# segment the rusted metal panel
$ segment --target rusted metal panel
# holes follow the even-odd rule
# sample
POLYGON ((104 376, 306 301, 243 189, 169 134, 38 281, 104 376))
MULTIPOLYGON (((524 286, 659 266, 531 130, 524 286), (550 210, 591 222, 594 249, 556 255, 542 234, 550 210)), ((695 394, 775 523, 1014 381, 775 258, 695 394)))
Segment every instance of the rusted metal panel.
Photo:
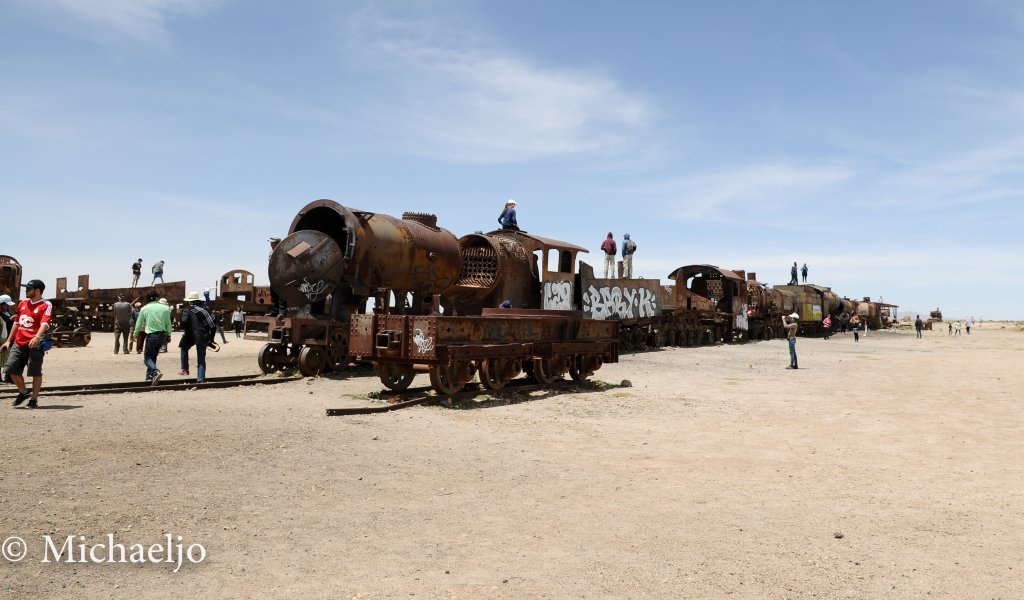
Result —
POLYGON ((821 291, 813 286, 807 285, 787 285, 785 286, 775 286, 776 289, 790 292, 793 296, 795 300, 795 311, 799 316, 801 322, 820 323, 824 316, 821 291))
POLYGON ((5 293, 11 296, 14 301, 19 301, 21 290, 22 268, 21 264, 13 257, 8 255, 0 255, 0 293, 5 293))
POLYGON ((374 319, 375 315, 369 314, 353 315, 350 325, 350 331, 349 348, 352 355, 359 356, 372 356, 374 344, 374 319))

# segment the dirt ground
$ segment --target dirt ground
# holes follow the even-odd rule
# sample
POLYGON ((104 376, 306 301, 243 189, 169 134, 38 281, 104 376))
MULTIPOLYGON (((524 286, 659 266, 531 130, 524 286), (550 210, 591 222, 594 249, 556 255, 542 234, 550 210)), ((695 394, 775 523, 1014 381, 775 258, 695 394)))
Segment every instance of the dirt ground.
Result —
MULTIPOLYGON (((0 406, 4 458, 0 463, 0 541, 18 535, 28 548, 21 562, 0 561, 0 597, 261 598, 1015 598, 1024 598, 1024 431, 1022 418, 1024 335, 1016 325, 986 323, 957 339, 935 330, 918 341, 912 332, 873 332, 856 344, 851 335, 799 340, 800 370, 790 372, 785 341, 636 353, 600 370, 594 379, 613 384, 565 393, 508 394, 455 408, 432 406, 358 417, 325 417, 325 408, 371 404, 381 385, 373 376, 309 379, 274 386, 43 399, 39 411, 0 406), (207 550, 201 564, 120 564, 44 563, 44 536, 106 544, 108 533, 125 546, 160 543, 169 534, 207 550)), ((87 349, 53 349, 45 360, 47 384, 142 380, 141 355, 111 355, 113 334, 96 334, 87 349)), ((257 343, 228 336, 231 342, 209 358, 209 376, 256 372, 257 343)), ((169 379, 178 378, 174 348, 159 359, 169 379)))

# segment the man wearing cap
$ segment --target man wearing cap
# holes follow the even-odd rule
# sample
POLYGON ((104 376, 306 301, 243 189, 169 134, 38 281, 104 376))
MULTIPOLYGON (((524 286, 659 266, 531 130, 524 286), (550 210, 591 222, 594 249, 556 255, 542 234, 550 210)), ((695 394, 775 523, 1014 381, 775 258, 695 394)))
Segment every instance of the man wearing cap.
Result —
POLYGON ((136 324, 138 342, 141 347, 144 338, 144 363, 147 369, 146 380, 156 385, 162 377, 162 373, 157 367, 157 359, 161 347, 171 335, 171 321, 169 307, 158 302, 159 295, 156 291, 152 291, 147 294, 148 303, 140 311, 136 324))
MULTIPOLYGON (((130 331, 129 340, 129 345, 128 349, 129 353, 136 347, 136 324, 142 304, 139 302, 135 302, 132 306, 131 316, 129 322, 130 331)), ((142 351, 141 343, 137 349, 137 353, 141 353, 142 351)))
POLYGON ((507 230, 519 230, 517 222, 516 209, 516 200, 513 199, 509 199, 499 217, 498 222, 502 225, 502 229, 507 230))
POLYGON ((123 338, 124 351, 125 355, 129 353, 129 340, 131 329, 132 305, 125 300, 124 295, 119 295, 118 300, 112 307, 114 319, 115 345, 114 352, 115 355, 119 353, 123 338))
MULTIPOLYGON (((274 317, 279 316, 284 316, 287 306, 285 301, 282 299, 274 289, 271 281, 271 311, 268 316, 274 317)), ((268 241, 269 241, 271 249, 268 258, 272 256, 273 252, 282 240, 278 237, 270 237, 268 241)))
POLYGON ((632 278, 632 256, 636 250, 636 243, 631 240, 629 233, 625 233, 622 249, 623 267, 623 278, 632 278))
POLYGON ((19 303, 15 313, 16 318, 6 339, 0 347, 0 351, 12 348, 6 364, 7 372, 19 391, 12 405, 17 406, 28 399, 28 408, 36 408, 42 383, 42 365, 45 354, 42 344, 44 334, 48 330, 52 315, 52 304, 41 297, 46 285, 41 280, 33 279, 24 285, 27 297, 19 303), (26 390, 23 374, 26 364, 28 368, 28 375, 32 377, 32 392, 26 390))
POLYGON ((796 337, 799 326, 799 315, 795 312, 787 316, 782 316, 783 325, 787 332, 791 364, 786 369, 798 369, 798 364, 796 350, 796 337))

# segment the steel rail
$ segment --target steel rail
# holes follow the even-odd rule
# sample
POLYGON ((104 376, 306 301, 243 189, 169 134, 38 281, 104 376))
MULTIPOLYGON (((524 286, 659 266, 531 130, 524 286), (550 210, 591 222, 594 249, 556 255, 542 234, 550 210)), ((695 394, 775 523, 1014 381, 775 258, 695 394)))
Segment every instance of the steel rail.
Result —
POLYGON ((326 408, 326 416, 342 416, 383 413, 423 404, 437 402, 442 400, 463 399, 490 394, 500 394, 507 391, 514 392, 526 392, 547 389, 555 389, 567 387, 573 382, 562 380, 549 384, 533 383, 526 379, 522 379, 522 383, 513 382, 499 390, 490 390, 482 386, 478 389, 464 390, 451 395, 439 395, 435 393, 427 393, 432 388, 419 388, 398 392, 389 391, 381 395, 389 399, 387 404, 372 406, 337 408, 326 408))
MULTIPOLYGON (((152 386, 149 382, 125 382, 58 386, 44 388, 40 393, 40 398, 70 396, 129 393, 134 392, 167 391, 175 391, 187 389, 210 389, 267 385, 299 380, 299 377, 283 378, 265 378, 253 375, 208 378, 202 383, 198 383, 193 379, 172 380, 152 386)), ((3 390, 4 394, 16 394, 16 389, 3 390)))

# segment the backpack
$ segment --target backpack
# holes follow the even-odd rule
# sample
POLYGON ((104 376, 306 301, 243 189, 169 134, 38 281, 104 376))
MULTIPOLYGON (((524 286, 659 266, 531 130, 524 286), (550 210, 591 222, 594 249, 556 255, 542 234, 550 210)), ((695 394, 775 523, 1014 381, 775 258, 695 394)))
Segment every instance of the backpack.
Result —
POLYGON ((625 247, 626 253, 630 255, 636 252, 637 244, 631 239, 626 242, 625 247))

